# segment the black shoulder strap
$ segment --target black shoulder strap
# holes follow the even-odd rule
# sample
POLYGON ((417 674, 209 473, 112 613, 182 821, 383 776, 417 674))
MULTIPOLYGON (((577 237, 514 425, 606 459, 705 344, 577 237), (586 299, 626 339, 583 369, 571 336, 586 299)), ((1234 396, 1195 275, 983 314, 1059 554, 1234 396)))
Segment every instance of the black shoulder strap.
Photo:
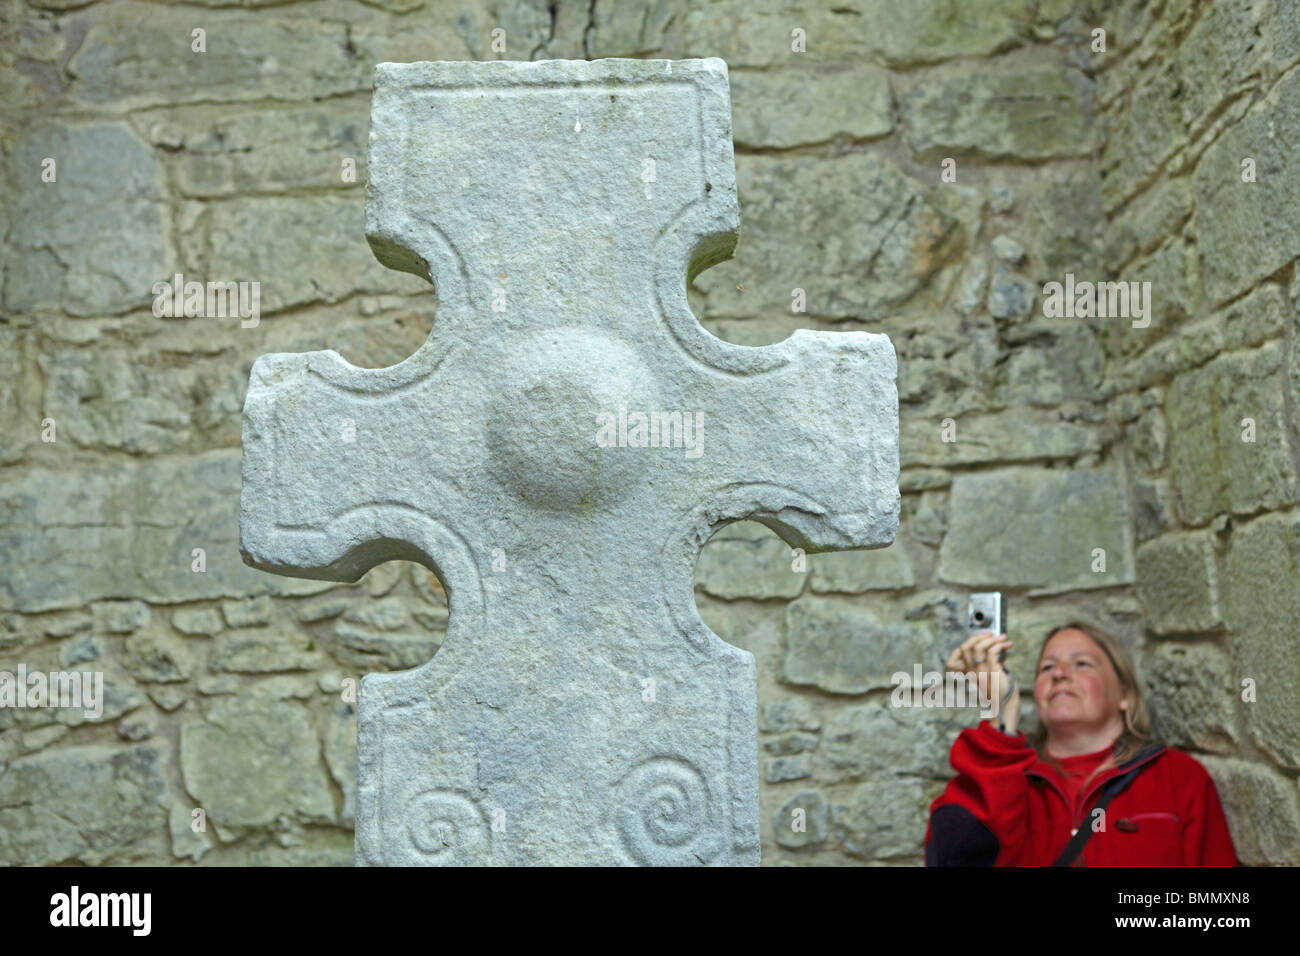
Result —
POLYGON ((1072 865, 1093 833, 1091 821, 1097 808, 1104 810, 1114 796, 1123 791, 1145 767, 1145 757, 1153 751, 1164 748, 1148 746, 1133 759, 1143 760, 1142 764, 1109 782, 1075 834, 1052 866, 1057 867, 1068 867, 1072 865))

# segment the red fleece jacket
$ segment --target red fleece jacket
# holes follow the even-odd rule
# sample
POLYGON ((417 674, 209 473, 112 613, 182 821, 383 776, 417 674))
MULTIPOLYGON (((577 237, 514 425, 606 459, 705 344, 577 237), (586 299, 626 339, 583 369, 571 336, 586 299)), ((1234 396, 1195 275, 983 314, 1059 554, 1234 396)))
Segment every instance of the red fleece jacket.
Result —
POLYGON ((1236 855, 1215 785, 1204 767, 1191 756, 1162 745, 1150 747, 1121 767, 1108 769, 1071 799, 1067 781, 1030 746, 1023 731, 1014 736, 1003 733, 987 720, 962 731, 954 743, 950 761, 958 774, 932 805, 926 841, 926 866, 1050 866, 1061 854, 1075 829, 1091 824, 1090 811, 1107 782, 1140 767, 1132 781, 1112 799, 1105 812, 1105 829, 1093 833, 1074 866, 1237 866, 1236 855))

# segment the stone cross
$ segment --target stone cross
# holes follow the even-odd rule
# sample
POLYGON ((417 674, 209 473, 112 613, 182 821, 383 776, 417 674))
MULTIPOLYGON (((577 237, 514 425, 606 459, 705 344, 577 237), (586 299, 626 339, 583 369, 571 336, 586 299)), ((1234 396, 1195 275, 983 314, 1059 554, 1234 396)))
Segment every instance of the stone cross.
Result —
POLYGON ((756 670, 752 654, 722 642, 697 616, 692 582, 699 548, 719 526, 753 517, 805 552, 885 546, 896 533, 899 507, 896 360, 883 334, 802 332, 762 349, 731 345, 704 331, 687 306, 687 282, 734 252, 739 223, 726 64, 720 60, 612 60, 380 64, 375 75, 365 229, 378 260, 433 282, 438 298, 437 326, 420 350, 393 368, 358 369, 333 351, 263 355, 255 362, 244 411, 241 549, 246 563, 274 573, 351 582, 378 563, 401 558, 428 565, 446 587, 450 617, 444 641, 433 660, 411 671, 365 676, 359 697, 356 860, 360 864, 756 864, 759 860, 756 670))

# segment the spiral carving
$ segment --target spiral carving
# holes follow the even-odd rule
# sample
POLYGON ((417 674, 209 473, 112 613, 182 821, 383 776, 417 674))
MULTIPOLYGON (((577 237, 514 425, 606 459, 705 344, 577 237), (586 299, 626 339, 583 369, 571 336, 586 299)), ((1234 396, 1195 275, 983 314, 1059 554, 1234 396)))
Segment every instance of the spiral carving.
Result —
POLYGON ((483 855, 487 849, 488 833, 486 824, 479 810, 471 801, 456 793, 436 790, 420 794, 413 800, 408 815, 407 831, 413 848, 420 856, 423 863, 433 865, 461 865, 487 862, 483 855))
POLYGON ((636 766, 625 775, 615 789, 619 832, 628 851, 639 863, 650 865, 696 865, 714 858, 720 848, 720 843, 710 824, 710 794, 707 782, 698 769, 687 760, 676 757, 654 757, 636 766))

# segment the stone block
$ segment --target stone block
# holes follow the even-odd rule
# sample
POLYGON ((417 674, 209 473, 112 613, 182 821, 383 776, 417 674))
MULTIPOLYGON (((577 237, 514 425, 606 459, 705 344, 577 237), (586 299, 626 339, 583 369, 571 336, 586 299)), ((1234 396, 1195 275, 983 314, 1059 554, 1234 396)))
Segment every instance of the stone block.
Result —
POLYGON ((989 161, 1013 160, 1017 162, 1090 155, 1091 151, 1090 111, 1091 83, 1058 67, 1029 70, 951 74, 926 79, 899 100, 909 147, 921 157, 966 157, 989 161))
POLYGON ((1213 543, 1205 532, 1162 536, 1139 547, 1136 554, 1137 591, 1142 602, 1147 628, 1156 634, 1193 633, 1217 630, 1223 623, 1218 575, 1213 543))
POLYGON ((177 187, 183 195, 199 197, 224 197, 316 188, 355 188, 366 181, 364 162, 368 124, 364 109, 344 105, 268 111, 242 112, 212 122, 188 121, 182 150, 177 163, 177 187), (353 179, 344 180, 343 160, 352 160, 353 179))
POLYGON ((930 625, 882 621, 867 608, 834 598, 804 597, 789 603, 786 613, 786 643, 781 678, 786 684, 812 686, 836 694, 858 694, 891 686, 890 676, 899 671, 911 673, 914 662, 928 666, 940 657, 935 634, 930 625))
MULTIPOLYGON (((986 463, 999 463, 1052 458, 1073 459, 1085 454, 1099 452, 1104 446, 1105 433, 1083 422, 1061 421, 1059 411, 1018 408, 1012 411, 964 415, 955 419, 955 431, 946 430, 943 416, 909 416, 901 421, 900 450, 902 462, 911 467, 926 465, 957 466, 986 463), (955 440, 945 440, 950 435, 955 435, 955 440)), ((1049 370, 1049 365, 1040 354, 1037 370, 1024 372, 1028 379, 1042 374, 1046 377, 1059 376, 1060 370, 1049 370)), ((1057 387, 1054 383, 1043 386, 1050 392, 1057 387)), ((1027 371, 1028 361, 1019 368, 1027 371)))
POLYGON ((816 748, 819 738, 816 733, 800 732, 795 732, 763 741, 763 750, 769 753, 782 756, 787 756, 792 754, 810 752, 816 748))
MULTIPOLYGON (((43 426, 38 422, 34 422, 28 399, 29 387, 23 370, 32 335, 20 334, 16 328, 0 328, 0 464, 9 464, 21 460, 32 443, 38 440, 43 426)), ((5 265, 0 262, 0 301, 3 300, 5 265)), ((0 229, 7 229, 4 213, 0 213, 0 229)))
POLYGON ((282 817, 308 822, 329 823, 335 819, 335 809, 324 770, 316 734, 305 708, 300 704, 253 696, 218 699, 209 706, 204 720, 182 723, 180 738, 180 766, 186 790, 194 797, 221 839, 230 841, 244 829, 269 826, 282 817))
POLYGON ((368 250, 358 227, 362 214, 362 198, 360 194, 347 196, 325 196, 237 198, 213 207, 201 222, 209 248, 201 263, 205 281, 260 282, 260 310, 262 315, 310 303, 335 303, 359 293, 387 293, 411 295, 432 295, 430 284, 412 276, 398 274, 379 265, 368 250), (305 246, 284 243, 282 237, 289 234, 310 235, 313 241, 305 246))
POLYGON ((798 698, 789 698, 767 701, 760 710, 759 729, 765 732, 785 732, 801 730, 816 731, 821 728, 821 721, 808 701, 798 698))
POLYGON ((1132 539, 1126 495, 1121 477, 1112 470, 1052 470, 1019 467, 955 476, 949 500, 949 529, 940 550, 939 580, 976 588, 1034 588, 1043 593, 1113 587, 1134 582, 1132 539), (1097 548, 1104 552, 1105 570, 1092 570, 1098 563, 1097 548))
POLYGON ((436 617, 430 617, 428 611, 416 612, 416 622, 397 628, 380 627, 360 621, 344 619, 336 624, 333 631, 336 642, 334 649, 335 655, 341 662, 365 669, 393 670, 417 666, 430 660, 440 647, 446 630, 448 616, 445 610, 436 613, 436 617))
POLYGON ((778 809, 772 819, 773 833, 777 844, 787 849, 800 849, 817 847, 825 841, 828 831, 828 804, 824 794, 815 790, 803 790, 795 794, 778 809))
POLYGON ((874 0, 856 6, 853 30, 860 31, 873 55, 892 67, 909 67, 939 62, 956 57, 983 57, 1021 45, 1028 36, 1034 5, 1028 0, 922 0, 901 4, 874 0))
POLYGON ((227 633, 217 638, 209 663, 213 671, 239 673, 266 673, 313 670, 324 665, 328 659, 308 635, 282 632, 278 630, 227 633))
POLYGON ((68 669, 79 663, 99 659, 103 653, 103 647, 98 638, 90 635, 66 640, 61 643, 59 651, 60 665, 63 669, 68 669))
POLYGON ((126 639, 123 650, 122 661, 124 668, 142 683, 173 683, 188 680, 194 673, 193 657, 183 640, 165 632, 152 633, 144 632, 135 634, 126 639))
POLYGON ((37 360, 44 377, 43 413, 57 422, 57 438, 91 448, 107 448, 152 455, 182 449, 192 436, 193 394, 198 386, 198 376, 191 370, 149 365, 114 353, 61 349, 41 355, 37 360))
POLYGON ((587 48, 592 58, 613 57, 626 57, 651 53, 664 49, 666 30, 674 21, 680 10, 678 0, 649 0, 645 5, 609 4, 589 9, 589 25, 585 29, 587 48))
POLYGON ((1046 278, 1061 281, 1068 271, 1079 275, 1093 275, 1100 271, 1102 241, 1115 227, 1113 221, 1104 220, 1101 204, 1101 181, 1095 163, 1086 162, 1058 172, 1047 173, 1055 166, 1041 168, 1044 177, 1041 181, 1036 177, 1029 198, 1029 209, 1037 235, 1030 248, 1044 265, 1046 278))
POLYGON ((128 600, 126 601, 106 601, 94 602, 91 607, 94 628, 99 632, 114 634, 129 634, 143 627, 149 622, 151 614, 148 605, 141 601, 128 600))
POLYGON ((1176 105, 1181 84, 1171 69, 1163 69, 1144 76, 1129 94, 1125 109, 1119 111, 1102 145, 1100 161, 1102 207, 1108 216, 1148 183, 1155 172, 1185 140, 1187 133, 1176 105))
POLYGON ((995 266, 990 284, 987 305, 988 311, 995 319, 1002 320, 1028 318, 1033 310, 1037 291, 1036 286, 1024 276, 1008 268, 1005 263, 999 262, 995 266))
POLYGON ((824 142, 835 138, 870 139, 888 135, 893 127, 891 107, 892 101, 887 72, 874 67, 854 65, 836 68, 823 68, 813 72, 795 69, 785 69, 769 72, 736 72, 730 75, 735 142, 743 146, 781 148, 824 142))
POLYGON ((1157 738, 1183 750, 1198 750, 1231 755, 1238 748, 1237 710, 1240 687, 1233 679, 1233 666, 1227 655, 1216 647, 1205 644, 1160 643, 1150 652, 1143 668, 1149 710, 1157 738))
POLYGON ((1235 350, 1259 345, 1268 339, 1283 335, 1294 314, 1294 308, 1283 288, 1276 284, 1269 283, 1253 290, 1223 309, 1221 315, 1225 348, 1235 350))
POLYGON ((0 477, 0 550, 13 562, 0 584, 0 608, 28 612, 77 607, 95 600, 130 596, 155 604, 264 593, 295 593, 308 583, 273 578, 247 569, 239 559, 237 532, 240 457, 238 451, 215 451, 189 457, 105 463, 56 469, 37 467, 0 477), (204 549, 204 572, 195 571, 195 548, 204 549))
POLYGON ((1191 369, 1205 364, 1223 350, 1222 327, 1216 315, 1203 319, 1186 322, 1179 326, 1176 334, 1165 337, 1146 350, 1136 361, 1136 367, 1131 363, 1123 369, 1124 381, 1143 388, 1162 383, 1191 369))
MULTIPOLYGON (((1058 412, 1053 426, 1060 436, 1055 438, 1044 430, 1035 435, 1024 434, 1023 428, 1008 427, 1002 437, 1002 444, 1011 443, 1018 457, 1047 457, 1030 455, 1021 450, 1036 447, 1052 450, 1079 446, 1081 423, 1060 422, 1058 406, 1069 401, 1097 401, 1105 370, 1106 359, 1096 332, 1078 320, 1038 317, 1002 330, 1008 352, 993 374, 997 400, 1008 405, 1032 405, 1052 407, 1058 412)), ((1024 415, 1023 408, 1002 416, 1011 421, 1024 415)))
POLYGON ((1105 260, 1108 268, 1117 271, 1136 256, 1152 249, 1180 230, 1192 213, 1194 206, 1192 182, 1188 175, 1159 180, 1106 222, 1104 237, 1105 260))
POLYGON ((787 66, 801 58, 819 63, 862 62, 870 57, 871 41, 858 24, 858 11, 848 8, 807 7, 796 12, 766 8, 743 0, 720 0, 706 4, 690 4, 685 14, 682 36, 685 57, 720 57, 731 67, 787 66), (792 48, 795 29, 802 30, 806 41, 806 53, 795 53, 792 48))
POLYGON ((767 783, 778 783, 807 778, 811 776, 812 770, 812 756, 808 754, 795 754, 797 755, 775 757, 766 761, 765 770, 765 779, 767 783))
POLYGON ((1279 81, 1272 91, 1239 122, 1227 128, 1201 158, 1194 173, 1198 243, 1207 297, 1212 304, 1224 303, 1300 256, 1300 192, 1286 187, 1300 176, 1300 73, 1292 71, 1279 81), (1256 182, 1242 182, 1242 161, 1245 157, 1255 160, 1256 182))
POLYGON ((1165 416, 1159 408, 1147 409, 1133 424, 1126 429, 1126 435, 1134 460, 1142 471, 1150 473, 1159 471, 1165 466, 1168 442, 1168 431, 1165 416))
POLYGON ((1173 493, 1166 478, 1150 480, 1138 480, 1134 482, 1133 489, 1132 507, 1134 534, 1138 542, 1142 542, 1174 528, 1176 523, 1174 515, 1173 493))
POLYGON ((795 288, 804 289, 806 313, 838 319, 877 315, 912 298, 960 250, 964 237, 955 217, 930 199, 922 184, 904 175, 894 164, 873 154, 855 154, 829 160, 742 155, 737 163, 739 195, 748 228, 737 249, 735 265, 699 276, 693 285, 707 296, 706 317, 790 313, 795 288))
POLYGON ((1243 702, 1247 728, 1254 743, 1284 768, 1300 770, 1300 697, 1294 691, 1300 684, 1300 599, 1290 583, 1300 578, 1300 517, 1292 513, 1266 515, 1234 528, 1226 562, 1227 618, 1231 637, 1234 674, 1241 694, 1241 680, 1251 679, 1255 690, 1255 701, 1243 702))
POLYGON ((1240 95, 1242 91, 1259 85, 1264 78, 1268 57, 1268 44, 1262 39, 1274 0, 1234 0, 1210 4, 1193 28, 1179 44, 1168 67, 1181 82, 1182 93, 1176 102, 1187 137, 1198 135, 1212 117, 1218 114, 1226 101, 1240 95))
POLYGON ((1202 367, 1181 374, 1171 383, 1166 398, 1172 471, 1180 518, 1187 524, 1199 525, 1221 512, 1240 514, 1290 504, 1296 500, 1296 474, 1284 407, 1284 376, 1281 347, 1271 342, 1256 351, 1225 353, 1202 367), (1248 441, 1246 418, 1253 422, 1254 441, 1248 441))
MULTIPOLYGON (((869 703, 859 706, 843 707, 828 721, 815 757, 814 776, 819 783, 831 784, 862 779, 877 779, 900 773, 946 780, 951 774, 948 758, 951 742, 962 725, 971 726, 978 721, 978 710, 933 709, 869 703)), ((943 669, 941 660, 921 660, 923 672, 943 669)), ((913 672, 910 668, 906 670, 910 681, 913 672)))
POLYGON ((153 742, 127 747, 100 745, 62 748, 18 758, 0 773, 0 859, 11 865, 44 866, 65 863, 92 865, 157 860, 155 843, 165 821, 165 752, 153 742))
POLYGON ((184 608, 174 611, 171 618, 173 627, 184 634, 194 636, 211 636, 220 632, 224 627, 221 617, 215 608, 207 607, 203 608, 184 608))
POLYGON ((1149 256, 1132 263, 1123 270, 1118 279, 1127 282, 1148 283, 1149 296, 1144 294, 1142 317, 1132 310, 1129 317, 1101 319, 1111 337, 1117 337, 1117 348, 1122 352, 1133 353, 1145 348, 1163 335, 1175 334, 1178 325, 1199 313, 1202 299, 1201 282, 1196 244, 1189 239, 1175 236, 1149 256), (1134 327, 1133 321, 1147 323, 1142 327, 1134 327))
POLYGON ((272 621, 273 607, 271 600, 265 594, 256 597, 242 600, 231 600, 223 601, 221 606, 222 614, 227 625, 232 628, 245 628, 266 626, 272 621))
MULTIPOLYGON (((41 308, 59 308, 75 316, 112 315, 152 304, 151 286, 169 275, 173 257, 165 242, 167 211, 163 200, 161 171, 151 149, 122 124, 106 123, 72 126, 42 121, 23 132, 9 151, 5 181, 11 194, 4 200, 13 223, 22 223, 22 228, 8 231, 3 279, 3 302, 8 311, 23 312, 41 308), (45 160, 54 160, 55 182, 42 181, 45 160)), ((150 53, 149 61, 162 64, 162 60, 150 53)))
POLYGON ((882 549, 831 553, 808 556, 811 571, 809 586, 814 593, 839 593, 858 594, 873 590, 893 590, 911 588, 915 582, 912 565, 902 541, 898 539, 891 545, 882 549))
POLYGON ((801 592, 808 574, 804 564, 815 559, 804 556, 802 561, 768 528, 755 522, 736 522, 723 528, 702 548, 696 567, 696 586, 712 596, 726 599, 751 598, 758 599, 793 598, 801 592))
POLYGON ((1294 782, 1267 767, 1236 759, 1208 757, 1200 759, 1213 779, 1226 816, 1239 862, 1246 866, 1300 865, 1300 814, 1294 782))
POLYGON ((71 96, 86 107, 124 109, 188 102, 264 99, 269 83, 280 99, 298 101, 367 89, 374 62, 357 55, 345 21, 308 17, 285 17, 274 12, 220 17, 197 17, 193 11, 165 5, 129 2, 99 8, 82 43, 65 68, 75 80, 71 96), (207 24, 206 52, 194 52, 192 31, 207 24))
POLYGON ((885 778, 864 783, 853 792, 848 803, 832 805, 832 828, 834 840, 845 853, 855 857, 877 859, 921 854, 928 819, 920 780, 913 778, 885 778))

